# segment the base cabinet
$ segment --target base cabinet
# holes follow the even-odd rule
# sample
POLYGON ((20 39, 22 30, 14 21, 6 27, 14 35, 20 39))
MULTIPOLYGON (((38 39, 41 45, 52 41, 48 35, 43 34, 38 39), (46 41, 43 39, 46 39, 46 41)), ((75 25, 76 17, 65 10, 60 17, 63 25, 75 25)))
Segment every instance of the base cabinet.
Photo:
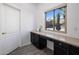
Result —
POLYGON ((68 55, 68 45, 65 44, 61 42, 55 41, 54 44, 54 55, 68 55))
POLYGON ((42 49, 46 47, 47 47, 47 40, 49 40, 53 42, 54 42, 54 55, 79 55, 79 47, 74 46, 66 43, 64 42, 59 41, 53 38, 46 37, 38 34, 34 33, 31 32, 31 43, 35 46, 40 49, 42 49))
POLYGON ((43 38, 39 38, 39 47, 40 49, 48 47, 47 46, 47 40, 43 38))
POLYGON ((46 47, 47 47, 47 40, 42 37, 39 35, 31 32, 31 43, 36 47, 40 49, 42 49, 46 47))
POLYGON ((79 53, 73 52, 75 51, 70 51, 69 55, 79 55, 79 53))
POLYGON ((67 50, 57 46, 55 46, 54 49, 55 49, 54 54, 55 55, 67 55, 67 50))
POLYGON ((31 33, 31 43, 37 47, 40 45, 38 44, 39 42, 39 36, 37 34, 31 33))
POLYGON ((79 48, 75 46, 73 46, 69 44, 67 44, 63 42, 55 41, 54 44, 54 55, 79 55, 79 48))
POLYGON ((79 55, 79 48, 74 46, 70 46, 69 49, 69 55, 79 55))

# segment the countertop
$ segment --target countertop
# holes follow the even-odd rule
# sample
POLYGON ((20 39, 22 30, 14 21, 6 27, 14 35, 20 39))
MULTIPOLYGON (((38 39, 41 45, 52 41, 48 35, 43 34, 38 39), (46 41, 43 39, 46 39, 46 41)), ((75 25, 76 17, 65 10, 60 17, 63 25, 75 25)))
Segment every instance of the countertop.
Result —
POLYGON ((32 31, 34 33, 44 36, 54 39, 53 38, 56 40, 67 43, 73 45, 77 47, 79 47, 79 39, 77 38, 65 36, 57 34, 51 34, 46 32, 42 32, 32 31))

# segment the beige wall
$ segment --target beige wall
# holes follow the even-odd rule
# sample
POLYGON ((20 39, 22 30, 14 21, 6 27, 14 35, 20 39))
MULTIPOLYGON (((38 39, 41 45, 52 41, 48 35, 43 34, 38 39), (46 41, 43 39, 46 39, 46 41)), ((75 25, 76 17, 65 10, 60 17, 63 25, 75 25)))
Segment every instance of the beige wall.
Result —
MULTIPOLYGON (((78 17, 79 13, 78 14, 79 10, 79 4, 78 4, 72 3, 74 4, 67 4, 67 33, 66 34, 62 33, 52 32, 53 33, 64 35, 72 36, 73 38, 73 36, 79 38, 79 25, 78 27, 79 23, 79 15, 78 17)), ((41 24, 43 27, 43 31, 45 28, 45 17, 44 13, 45 11, 50 10, 55 7, 59 5, 61 5, 56 3, 55 5, 55 3, 53 4, 54 3, 50 4, 45 3, 43 4, 39 4, 36 15, 37 27, 38 28, 41 24)), ((50 31, 49 30, 49 32, 50 32, 50 31)))
MULTIPOLYGON (((67 33, 66 34, 62 33, 53 32, 47 31, 46 32, 50 33, 54 33, 58 34, 65 35, 73 37, 75 37, 79 38, 79 4, 72 3, 74 4, 67 4, 67 33)), ((55 4, 51 3, 53 4, 43 3, 42 5, 42 3, 38 5, 37 13, 36 14, 37 28, 41 25, 43 26, 43 31, 45 28, 45 17, 44 12, 48 10, 52 10, 50 9, 53 8, 61 4, 55 3, 57 4, 53 3, 55 4)), ((48 42, 48 47, 51 47, 52 45, 52 43, 50 42, 48 42)))

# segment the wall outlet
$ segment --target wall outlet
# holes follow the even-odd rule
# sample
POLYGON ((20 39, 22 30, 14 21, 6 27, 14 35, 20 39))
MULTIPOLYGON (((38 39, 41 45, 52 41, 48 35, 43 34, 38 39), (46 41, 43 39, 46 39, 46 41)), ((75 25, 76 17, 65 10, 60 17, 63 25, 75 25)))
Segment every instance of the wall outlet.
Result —
POLYGON ((78 28, 76 27, 73 29, 76 31, 78 31, 78 28))

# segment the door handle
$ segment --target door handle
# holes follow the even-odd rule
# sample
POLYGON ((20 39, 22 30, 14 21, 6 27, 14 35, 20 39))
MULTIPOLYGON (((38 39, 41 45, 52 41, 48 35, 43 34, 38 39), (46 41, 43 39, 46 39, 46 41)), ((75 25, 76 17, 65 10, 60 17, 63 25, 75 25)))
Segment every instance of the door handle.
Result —
POLYGON ((7 33, 3 32, 2 35, 6 34, 7 33))

